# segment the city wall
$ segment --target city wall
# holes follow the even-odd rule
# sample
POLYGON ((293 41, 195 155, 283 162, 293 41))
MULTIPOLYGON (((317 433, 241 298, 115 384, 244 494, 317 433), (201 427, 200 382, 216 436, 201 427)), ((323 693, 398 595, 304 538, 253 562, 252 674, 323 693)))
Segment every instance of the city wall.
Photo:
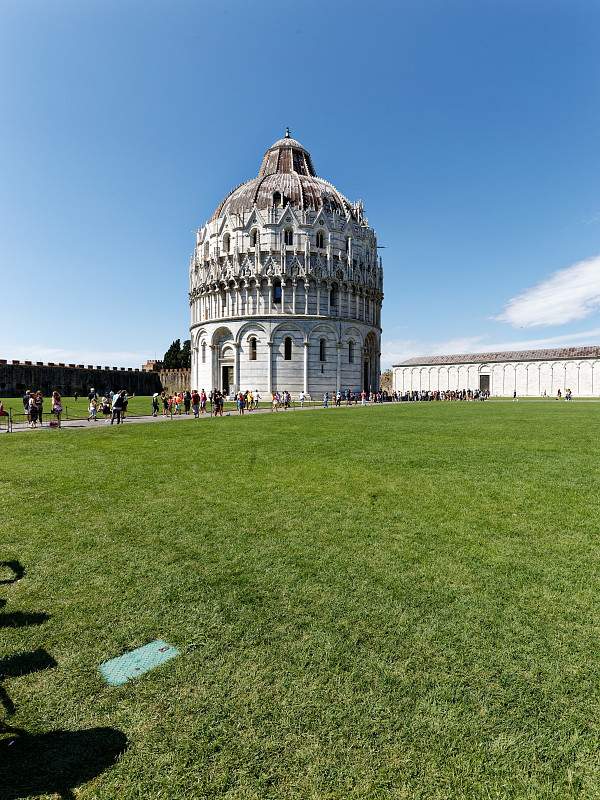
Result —
POLYGON ((55 390, 66 396, 71 396, 76 393, 86 395, 92 386, 100 394, 113 390, 125 389, 129 394, 150 395, 162 389, 160 372, 149 372, 138 369, 102 366, 22 361, 0 359, 0 397, 14 397, 22 395, 25 390, 41 390, 44 395, 48 396, 55 390))
POLYGON ((196 387, 191 387, 190 383, 191 379, 191 368, 171 369, 162 369, 159 370, 157 374, 160 376, 160 382, 163 388, 169 392, 182 392, 196 387))

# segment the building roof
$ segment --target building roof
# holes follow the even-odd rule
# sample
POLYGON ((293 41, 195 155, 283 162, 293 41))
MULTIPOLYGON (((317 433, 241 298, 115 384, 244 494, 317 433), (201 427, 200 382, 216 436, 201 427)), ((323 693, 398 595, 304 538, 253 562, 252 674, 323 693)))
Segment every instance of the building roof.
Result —
POLYGON ((355 217, 356 211, 353 205, 329 182, 317 177, 310 154, 299 142, 291 137, 287 129, 286 135, 268 148, 265 154, 257 177, 235 188, 217 207, 212 217, 212 221, 226 214, 241 214, 252 210, 255 204, 260 210, 273 206, 275 192, 280 192, 282 206, 289 204, 294 208, 305 209, 335 211, 342 214, 347 213, 355 217))
POLYGON ((434 355, 411 358, 399 364, 395 364, 394 367, 412 366, 427 366, 490 362, 523 361, 539 361, 577 359, 600 358, 600 346, 582 346, 578 347, 531 350, 442 355, 434 355))

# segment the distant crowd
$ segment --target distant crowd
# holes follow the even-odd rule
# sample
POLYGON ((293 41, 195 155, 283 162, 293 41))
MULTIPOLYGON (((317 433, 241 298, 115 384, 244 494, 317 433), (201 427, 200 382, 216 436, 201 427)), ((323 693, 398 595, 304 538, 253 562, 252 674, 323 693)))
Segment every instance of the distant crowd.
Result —
POLYGON ((403 393, 397 392, 392 392, 392 402, 436 401, 473 401, 477 400, 482 401, 489 399, 491 393, 486 390, 459 389, 459 390, 408 391, 403 393))

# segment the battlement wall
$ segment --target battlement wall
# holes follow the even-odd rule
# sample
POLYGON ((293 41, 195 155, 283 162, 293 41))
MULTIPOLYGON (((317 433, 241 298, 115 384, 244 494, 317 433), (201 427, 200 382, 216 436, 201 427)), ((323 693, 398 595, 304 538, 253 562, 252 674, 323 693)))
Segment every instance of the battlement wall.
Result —
POLYGON ((156 372, 145 372, 141 369, 110 366, 37 362, 0 359, 0 396, 9 397, 18 396, 28 389, 33 390, 41 390, 46 396, 56 389, 64 396, 71 396, 75 393, 86 395, 92 386, 98 393, 113 390, 125 389, 129 394, 150 395, 162 389, 160 374, 156 372))

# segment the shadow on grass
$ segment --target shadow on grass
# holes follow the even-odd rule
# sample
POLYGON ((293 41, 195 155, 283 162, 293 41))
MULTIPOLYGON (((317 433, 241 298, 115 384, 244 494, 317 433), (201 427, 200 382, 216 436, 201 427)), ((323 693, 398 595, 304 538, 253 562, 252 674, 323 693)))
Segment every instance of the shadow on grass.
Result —
POLYGON ((13 612, 0 614, 0 628, 19 627, 23 627, 42 624, 48 620, 50 615, 44 612, 13 612))
MULTIPOLYGON (((43 649, 39 649, 34 651, 21 653, 6 657, 0 660, 0 682, 8 677, 19 677, 51 668, 56 666, 57 662, 43 649)), ((15 705, 2 685, 0 685, 0 704, 4 707, 6 715, 11 717, 15 712, 15 705)))
POLYGON ((44 649, 38 649, 33 651, 19 653, 0 659, 0 680, 10 677, 19 677, 44 670, 57 666, 57 663, 51 655, 44 649))
POLYGON ((0 561, 0 575, 7 570, 13 573, 12 577, 0 579, 0 585, 11 584, 16 582, 24 576, 25 570, 21 563, 16 560, 12 560, 8 561, 0 561))
POLYGON ((74 798, 73 790, 97 776, 115 764, 120 755, 127 749, 128 743, 126 736, 119 730, 111 728, 98 728, 76 731, 58 730, 36 735, 16 729, 4 728, 11 736, 0 741, 0 800, 12 800, 46 794, 57 794, 62 798, 74 798))

